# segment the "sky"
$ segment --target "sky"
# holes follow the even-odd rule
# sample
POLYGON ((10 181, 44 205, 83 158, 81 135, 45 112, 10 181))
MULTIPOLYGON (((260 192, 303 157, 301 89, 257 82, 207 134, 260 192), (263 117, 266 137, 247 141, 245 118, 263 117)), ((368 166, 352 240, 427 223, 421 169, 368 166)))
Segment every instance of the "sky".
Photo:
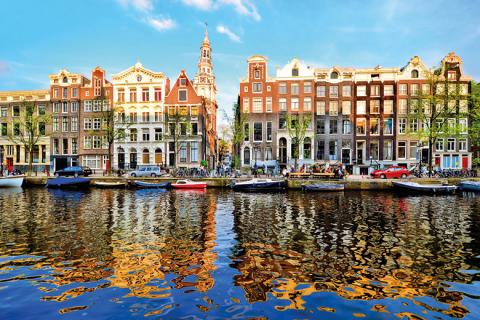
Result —
POLYGON ((89 76, 92 69, 99 65, 107 71, 107 77, 126 69, 139 61, 148 69, 163 72, 174 81, 183 68, 192 79, 196 71, 200 47, 207 22, 217 85, 220 122, 225 121, 224 114, 230 112, 238 94, 239 81, 247 72, 246 58, 259 53, 269 58, 269 74, 274 75, 276 67, 281 67, 295 57, 314 67, 342 66, 347 67, 403 67, 413 55, 419 55, 428 67, 436 66, 448 52, 453 51, 460 55, 464 62, 464 72, 480 81, 480 18, 480 0, 432 0, 426 1, 392 0, 158 0, 6 0, 0 3, 0 90, 16 90, 47 89, 49 84, 48 74, 55 73, 64 68, 89 76))

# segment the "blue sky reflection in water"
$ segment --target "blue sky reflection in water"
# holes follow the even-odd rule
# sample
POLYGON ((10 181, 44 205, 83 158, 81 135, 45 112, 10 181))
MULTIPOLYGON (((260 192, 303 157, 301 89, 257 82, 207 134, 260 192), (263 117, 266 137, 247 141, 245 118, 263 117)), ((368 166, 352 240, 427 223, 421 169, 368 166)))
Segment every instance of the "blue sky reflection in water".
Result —
POLYGON ((0 190, 0 319, 169 319, 184 318, 191 319, 260 318, 277 319, 312 318, 347 319, 351 318, 388 319, 480 318, 478 271, 480 267, 480 198, 469 195, 438 197, 400 197, 386 193, 353 193, 307 194, 292 191, 285 194, 246 194, 217 190, 202 192, 142 192, 119 190, 93 190, 82 192, 53 192, 42 189, 0 190))

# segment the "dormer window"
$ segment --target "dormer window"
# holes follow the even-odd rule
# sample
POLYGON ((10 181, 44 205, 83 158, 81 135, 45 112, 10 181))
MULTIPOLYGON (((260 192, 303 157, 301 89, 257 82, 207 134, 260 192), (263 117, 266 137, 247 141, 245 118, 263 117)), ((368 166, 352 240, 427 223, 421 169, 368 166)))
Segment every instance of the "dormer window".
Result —
POLYGON ((450 71, 448 71, 448 80, 455 80, 457 79, 457 75, 456 71, 452 70, 450 71))
POLYGON ((333 79, 338 79, 339 75, 339 73, 335 71, 333 73, 332 71, 330 78, 333 79))
POLYGON ((186 84, 186 79, 184 78, 180 78, 180 84, 181 86, 185 86, 186 84))
POLYGON ((299 76, 299 69, 297 68, 293 68, 292 71, 292 76, 299 76))
POLYGON ((68 83, 68 78, 67 77, 63 77, 62 83, 63 82, 64 83, 68 83))
POLYGON ((419 74, 418 70, 412 70, 411 73, 411 78, 418 78, 419 76, 419 74))

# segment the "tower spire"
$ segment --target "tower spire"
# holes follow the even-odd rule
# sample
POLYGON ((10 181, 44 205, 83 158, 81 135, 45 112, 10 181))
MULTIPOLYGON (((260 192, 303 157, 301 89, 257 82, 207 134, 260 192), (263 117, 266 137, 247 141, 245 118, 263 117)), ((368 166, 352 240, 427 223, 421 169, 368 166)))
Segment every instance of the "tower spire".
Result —
POLYGON ((204 22, 205 26, 205 33, 203 41, 203 43, 209 43, 208 34, 208 23, 206 22, 204 22))

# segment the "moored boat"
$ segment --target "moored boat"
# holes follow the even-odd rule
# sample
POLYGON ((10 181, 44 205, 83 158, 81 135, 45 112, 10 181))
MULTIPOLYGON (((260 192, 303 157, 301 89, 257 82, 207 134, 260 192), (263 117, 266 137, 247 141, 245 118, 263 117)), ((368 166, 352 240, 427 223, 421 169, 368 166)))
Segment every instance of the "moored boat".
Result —
POLYGON ((60 177, 55 177, 57 178, 48 179, 47 182, 46 186, 49 188, 81 188, 88 187, 90 184, 90 179, 88 178, 72 177, 74 178, 60 177))
POLYGON ((480 192, 480 182, 470 181, 462 181, 464 182, 460 182, 458 186, 461 191, 478 192, 480 192))
POLYGON ((285 181, 276 181, 269 179, 261 179, 255 178, 251 180, 236 182, 232 185, 232 189, 236 191, 276 191, 285 189, 286 185, 285 181))
POLYGON ((343 191, 344 189, 344 185, 342 184, 336 184, 322 183, 319 183, 315 184, 310 184, 308 185, 302 184, 302 190, 305 191, 343 191))
POLYGON ((394 189, 398 191, 409 192, 419 193, 440 194, 444 194, 453 193, 457 188, 457 186, 450 185, 434 184, 421 184, 414 182, 406 182, 403 181, 399 182, 393 182, 394 189))
POLYGON ((172 187, 176 189, 203 189, 207 187, 207 183, 205 182, 192 181, 187 179, 183 179, 185 180, 177 180, 176 183, 171 184, 172 187))
POLYGON ((139 181, 135 180, 133 183, 134 186, 138 188, 155 188, 166 189, 171 188, 171 182, 167 182, 157 183, 151 182, 139 181))
POLYGON ((106 188, 123 188, 127 186, 127 183, 122 181, 94 181, 93 184, 95 187, 106 188))
POLYGON ((21 187, 23 183, 24 179, 24 176, 22 175, 20 176, 12 176, 0 177, 0 188, 9 187, 21 187))

